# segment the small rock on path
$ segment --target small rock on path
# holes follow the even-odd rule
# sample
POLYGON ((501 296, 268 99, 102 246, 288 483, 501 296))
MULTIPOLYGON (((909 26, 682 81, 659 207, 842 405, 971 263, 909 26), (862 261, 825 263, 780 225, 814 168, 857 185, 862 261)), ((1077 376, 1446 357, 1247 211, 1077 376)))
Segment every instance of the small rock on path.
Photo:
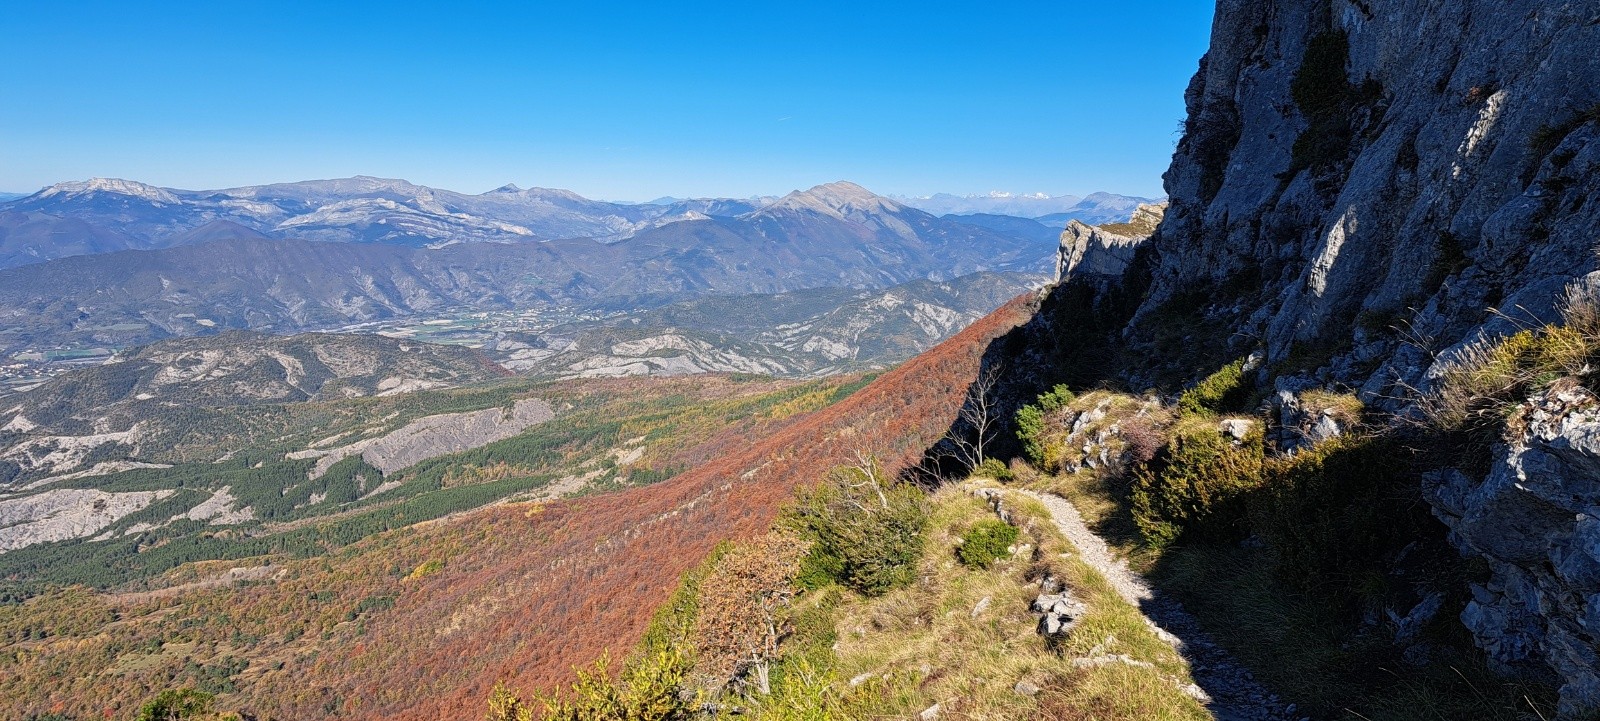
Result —
POLYGON ((1129 569, 1125 561, 1114 553, 1107 544, 1088 527, 1075 507, 1066 499, 1056 495, 1013 489, 1017 492, 1040 501, 1050 513, 1058 528, 1077 549, 1080 558, 1106 578, 1111 587, 1129 603, 1140 609, 1158 636, 1175 647, 1189 663, 1192 678, 1210 699, 1207 708, 1218 721, 1297 721, 1300 717, 1289 712, 1282 701, 1264 687, 1224 649, 1213 642, 1200 628, 1198 621, 1177 602, 1159 595, 1143 577, 1129 569))

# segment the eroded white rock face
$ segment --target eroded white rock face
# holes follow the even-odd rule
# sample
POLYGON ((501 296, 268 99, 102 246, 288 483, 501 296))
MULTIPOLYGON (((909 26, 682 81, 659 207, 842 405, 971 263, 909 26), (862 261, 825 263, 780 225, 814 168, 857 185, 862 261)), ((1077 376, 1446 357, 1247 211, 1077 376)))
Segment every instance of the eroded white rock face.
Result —
POLYGON ((16 499, 0 501, 0 553, 39 543, 90 537, 124 517, 174 493, 170 490, 113 493, 89 489, 58 489, 16 499))
POLYGON ((110 444, 123 444, 132 445, 137 442, 137 428, 121 432, 92 434, 80 436, 40 436, 28 438, 0 452, 0 460, 8 460, 16 463, 25 470, 54 474, 62 474, 79 469, 82 465, 97 448, 110 444))
POLYGON ((232 494, 232 486, 225 486, 216 491, 207 499, 189 510, 180 517, 198 521, 207 521, 212 525, 232 525, 255 519, 254 511, 250 506, 236 507, 238 501, 232 494))
POLYGON ((517 435, 530 427, 555 417, 553 409, 543 399, 524 399, 516 401, 510 411, 494 408, 471 412, 433 415, 417 419, 390 433, 332 449, 313 449, 289 453, 289 459, 319 458, 310 475, 314 479, 323 475, 335 464, 348 457, 360 455, 364 461, 387 474, 437 456, 466 450, 517 435))

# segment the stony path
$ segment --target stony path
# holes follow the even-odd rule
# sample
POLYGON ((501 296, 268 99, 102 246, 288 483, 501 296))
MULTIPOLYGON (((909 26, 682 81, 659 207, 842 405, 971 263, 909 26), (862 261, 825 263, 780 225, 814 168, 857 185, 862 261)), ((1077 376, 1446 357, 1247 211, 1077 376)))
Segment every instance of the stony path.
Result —
POLYGON ((1301 718, 1264 687, 1224 649, 1210 640, 1193 617, 1176 601, 1162 597, 1138 574, 1130 570, 1102 539, 1091 531, 1075 507, 1063 497, 1017 489, 1013 491, 1039 500, 1051 514, 1059 529, 1078 550, 1081 559, 1099 572, 1124 599, 1142 610, 1160 637, 1174 645, 1189 662, 1193 680, 1210 698, 1208 708, 1218 721, 1296 721, 1301 718))

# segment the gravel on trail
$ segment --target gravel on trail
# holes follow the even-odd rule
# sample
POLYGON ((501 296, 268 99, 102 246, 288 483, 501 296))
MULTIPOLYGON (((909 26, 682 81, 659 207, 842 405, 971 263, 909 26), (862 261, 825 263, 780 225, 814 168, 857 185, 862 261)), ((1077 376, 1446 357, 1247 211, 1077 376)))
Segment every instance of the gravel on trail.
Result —
POLYGON ((1268 690, 1226 650, 1212 641, 1201 629, 1198 621, 1173 599, 1163 597, 1140 575, 1129 569, 1125 561, 1114 553, 1105 541, 1091 530, 1071 502, 1061 496, 1011 489, 1041 502, 1050 513, 1058 528, 1076 548, 1081 559, 1100 573, 1125 600, 1141 610, 1160 638, 1171 644, 1188 660, 1192 678, 1210 700, 1207 707, 1218 721, 1304 721, 1303 717, 1268 690))

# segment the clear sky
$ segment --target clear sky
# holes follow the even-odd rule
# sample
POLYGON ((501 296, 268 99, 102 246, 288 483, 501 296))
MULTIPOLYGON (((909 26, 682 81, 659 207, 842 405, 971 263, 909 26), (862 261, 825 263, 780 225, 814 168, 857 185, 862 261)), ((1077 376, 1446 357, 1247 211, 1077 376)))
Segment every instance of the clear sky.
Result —
POLYGON ((591 197, 639 201, 661 196, 776 194, 836 179, 851 179, 883 194, 982 193, 991 190, 1080 194, 1098 190, 1157 196, 1183 113, 1182 92, 1206 46, 1213 0, 998 2, 792 2, 242 3, 16 2, 0 12, 0 190, 31 191, 54 182, 106 175, 192 189, 368 174, 475 193, 504 184, 568 188, 591 197))

